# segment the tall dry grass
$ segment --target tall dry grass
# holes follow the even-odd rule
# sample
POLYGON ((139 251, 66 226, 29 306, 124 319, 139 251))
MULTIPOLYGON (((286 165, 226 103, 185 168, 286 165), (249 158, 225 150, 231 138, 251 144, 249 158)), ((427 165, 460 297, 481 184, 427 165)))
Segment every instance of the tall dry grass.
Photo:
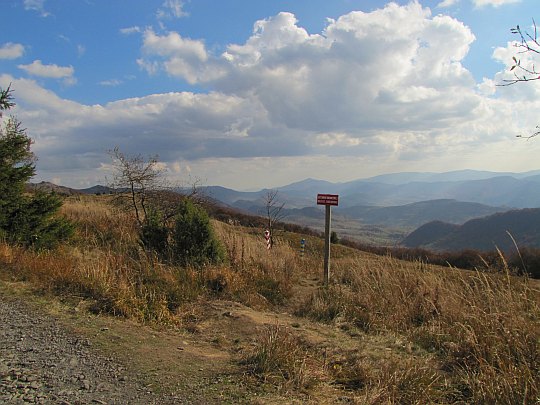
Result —
POLYGON ((445 400, 450 402, 463 401, 470 403, 535 403, 540 395, 540 292, 534 280, 503 275, 431 267, 422 263, 410 264, 388 258, 380 261, 343 260, 335 271, 337 282, 327 289, 323 289, 314 294, 297 309, 297 314, 328 322, 340 319, 368 333, 397 333, 405 335, 415 344, 435 354, 441 363, 437 375, 451 381, 445 400))
POLYGON ((244 355, 242 363, 248 367, 248 372, 266 381, 274 381, 281 385, 282 381, 286 381, 286 389, 291 386, 298 389, 304 387, 308 382, 306 372, 306 362, 308 359, 308 354, 307 349, 301 340, 289 330, 277 322, 275 325, 267 326, 263 332, 259 337, 257 344, 254 349, 244 355))
POLYGON ((300 269, 303 265, 298 253, 286 243, 277 240, 272 250, 267 250, 265 241, 262 234, 251 234, 240 229, 232 227, 222 223, 214 222, 216 233, 225 246, 229 263, 223 267, 219 268, 218 273, 227 280, 228 289, 227 293, 230 297, 257 308, 268 308, 273 306, 285 304, 292 294, 292 286, 297 281, 300 269))
POLYGON ((264 238, 260 235, 245 233, 225 224, 213 221, 213 225, 228 254, 228 263, 218 266, 210 266, 200 269, 175 267, 161 262, 153 255, 140 246, 135 218, 128 213, 117 210, 111 205, 108 197, 85 196, 68 198, 62 208, 62 214, 77 225, 74 241, 53 252, 38 253, 1 243, 0 261, 12 277, 30 281, 40 289, 68 296, 80 297, 92 301, 91 306, 94 311, 129 317, 145 322, 175 322, 182 318, 177 316, 180 307, 201 297, 212 297, 231 298, 257 308, 268 308, 285 303, 290 295, 292 283, 297 270, 298 260, 296 253, 285 244, 279 244, 269 253, 265 248, 264 238))

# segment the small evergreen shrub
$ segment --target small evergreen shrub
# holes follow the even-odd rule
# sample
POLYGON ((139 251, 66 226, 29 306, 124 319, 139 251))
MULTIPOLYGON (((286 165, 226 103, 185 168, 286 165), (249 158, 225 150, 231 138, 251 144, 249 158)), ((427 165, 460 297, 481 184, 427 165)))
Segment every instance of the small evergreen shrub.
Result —
POLYGON ((5 227, 8 242, 19 244, 26 247, 32 247, 39 250, 44 249, 52 249, 60 242, 69 238, 72 234, 74 229, 73 224, 63 218, 53 216, 61 206, 62 202, 61 198, 54 194, 38 193, 31 197, 21 197, 18 206, 11 212, 5 227))
POLYGON ((209 264, 217 264, 224 260, 224 251, 217 239, 210 223, 209 217, 205 210, 201 207, 196 205, 189 199, 185 199, 180 202, 171 235, 171 250, 174 261, 179 264, 185 266, 191 265, 197 267, 209 264))
POLYGON ((162 258, 167 258, 169 254, 169 230, 166 226, 162 224, 161 218, 158 212, 152 209, 143 224, 140 231, 140 239, 143 246, 146 250, 152 251, 162 258))
MULTIPOLYGON (((66 220, 55 216, 62 204, 62 200, 57 195, 40 193, 30 196, 24 195, 24 188, 26 184, 35 173, 35 158, 30 149, 32 141, 19 121, 11 116, 0 129, 0 237, 10 243, 38 249, 50 249, 73 234, 73 225, 66 220)), ((11 95, 11 89, 5 90, 0 89, 0 117, 3 110, 8 110, 14 106, 11 95)))

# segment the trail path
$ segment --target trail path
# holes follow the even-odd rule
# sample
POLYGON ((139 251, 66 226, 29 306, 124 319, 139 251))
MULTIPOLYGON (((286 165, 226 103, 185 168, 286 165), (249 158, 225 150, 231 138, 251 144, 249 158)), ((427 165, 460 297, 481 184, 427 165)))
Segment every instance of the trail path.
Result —
POLYGON ((52 317, 37 313, 35 309, 17 299, 4 296, 0 291, 0 403, 73 404, 153 404, 182 403, 179 398, 159 396, 133 380, 125 366, 97 352, 89 340, 70 332, 52 317))
POLYGON ((277 311, 258 311, 236 302, 221 300, 193 302, 188 322, 182 328, 145 326, 125 319, 95 315, 73 303, 61 303, 49 297, 40 298, 15 283, 0 284, 0 403, 15 404, 175 404, 301 404, 352 403, 354 396, 337 385, 328 383, 323 370, 326 357, 338 360, 354 353, 369 359, 374 364, 393 355, 407 355, 400 340, 391 336, 367 335, 356 331, 310 321, 293 315, 294 306, 318 288, 320 279, 313 277, 304 280, 295 287, 291 306, 277 311), (276 325, 301 338, 314 365, 312 378, 319 381, 311 392, 295 392, 292 399, 288 390, 280 390, 247 375, 239 359, 260 345, 260 338, 276 325))

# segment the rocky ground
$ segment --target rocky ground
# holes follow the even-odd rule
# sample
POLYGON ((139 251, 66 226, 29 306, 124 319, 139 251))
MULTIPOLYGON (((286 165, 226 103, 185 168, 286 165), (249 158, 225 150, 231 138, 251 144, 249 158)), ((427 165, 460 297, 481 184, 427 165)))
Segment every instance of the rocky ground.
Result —
POLYGON ((155 394, 136 379, 126 367, 113 359, 100 354, 92 345, 90 341, 67 330, 54 319, 43 314, 37 313, 35 309, 17 299, 5 297, 0 294, 0 403, 19 404, 27 403, 46 404, 151 404, 185 403, 181 398, 155 394))

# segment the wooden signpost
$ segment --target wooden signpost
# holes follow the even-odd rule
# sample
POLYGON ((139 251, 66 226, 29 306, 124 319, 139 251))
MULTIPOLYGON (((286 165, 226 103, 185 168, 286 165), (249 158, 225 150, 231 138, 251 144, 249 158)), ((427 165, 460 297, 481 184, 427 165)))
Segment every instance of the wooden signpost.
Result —
POLYGON ((324 268, 324 284, 327 285, 329 284, 330 272, 330 246, 331 224, 331 206, 338 206, 339 195, 331 194, 317 194, 317 205, 325 205, 326 209, 325 222, 325 245, 324 268))

